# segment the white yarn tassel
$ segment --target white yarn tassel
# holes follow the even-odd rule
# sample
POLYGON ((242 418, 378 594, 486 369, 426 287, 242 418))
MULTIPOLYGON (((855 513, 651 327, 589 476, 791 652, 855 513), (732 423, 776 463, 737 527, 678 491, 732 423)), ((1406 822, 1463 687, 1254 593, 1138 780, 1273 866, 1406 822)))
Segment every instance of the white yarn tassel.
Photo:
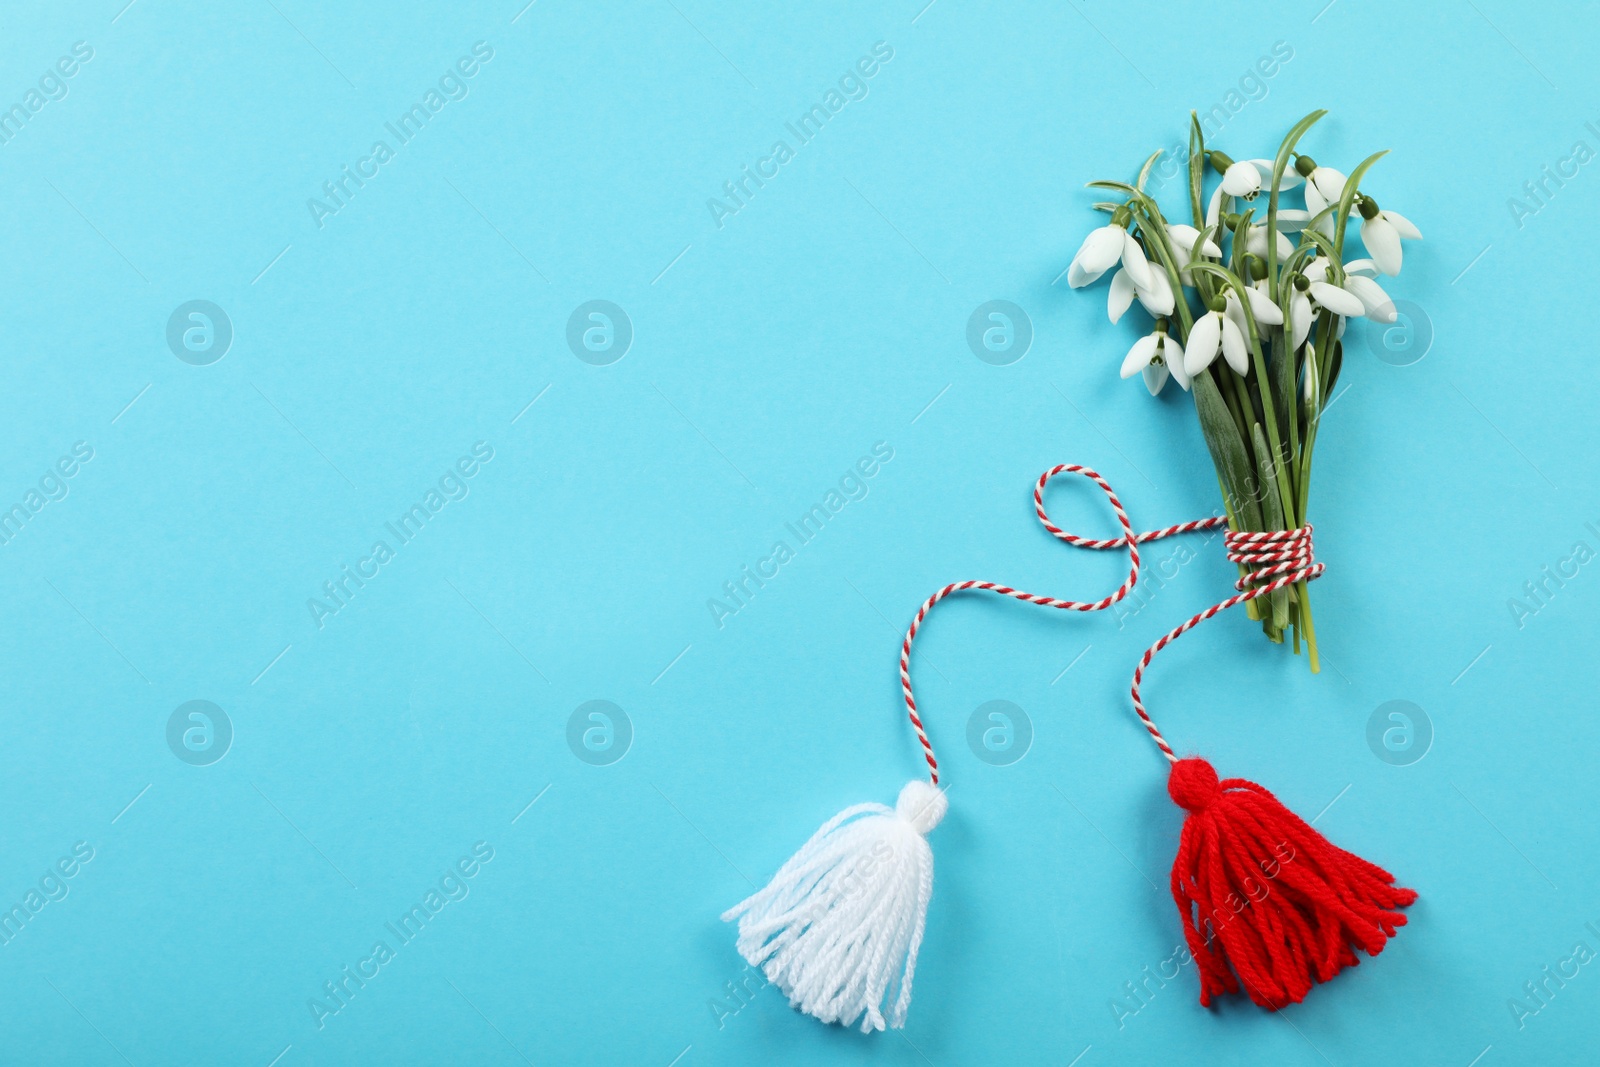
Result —
POLYGON ((825 1022, 852 1026, 859 1017, 863 1032, 904 1026, 932 885, 932 852, 924 837, 942 820, 949 805, 943 791, 925 781, 914 781, 903 787, 894 810, 877 803, 849 807, 822 826, 764 888, 722 915, 723 921, 739 920, 738 951, 788 997, 792 1006, 825 1022), (885 1016, 882 1005, 889 995, 895 997, 885 1016))

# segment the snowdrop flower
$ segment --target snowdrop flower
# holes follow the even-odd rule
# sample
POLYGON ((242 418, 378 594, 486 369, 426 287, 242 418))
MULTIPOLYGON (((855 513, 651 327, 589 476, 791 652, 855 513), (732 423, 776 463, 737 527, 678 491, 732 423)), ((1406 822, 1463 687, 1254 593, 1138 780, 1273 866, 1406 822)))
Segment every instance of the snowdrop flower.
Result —
POLYGON ((1332 204, 1336 204, 1342 195, 1347 178, 1342 172, 1329 167, 1319 166, 1308 156, 1299 155, 1294 168, 1306 179, 1304 192, 1306 207, 1312 215, 1316 215, 1332 204))
POLYGON ((1234 321, 1226 316, 1222 308, 1206 312, 1196 320, 1190 332, 1184 360, 1185 371, 1191 379, 1200 374, 1215 361, 1219 351, 1233 370, 1242 376, 1248 374, 1249 366, 1245 337, 1234 321))
POLYGON ((1284 323, 1282 311, 1272 298, 1270 283, 1264 278, 1254 282, 1247 291, 1247 295, 1253 315, 1258 323, 1274 326, 1280 326, 1284 323))
MULTIPOLYGON (((1267 228, 1264 223, 1251 222, 1246 235, 1246 252, 1264 259, 1268 258, 1267 247, 1267 228)), ((1278 259, 1282 260, 1293 254, 1294 244, 1285 235, 1281 228, 1276 234, 1276 246, 1278 259)))
POLYGON ((1344 289, 1356 295, 1362 302, 1366 317, 1375 322, 1390 324, 1397 321, 1398 313, 1392 301, 1374 279, 1379 272, 1371 259, 1358 259, 1346 264, 1344 289))
MULTIPOLYGON (((1189 281, 1188 270, 1193 261, 1191 252, 1201 235, 1195 227, 1183 224, 1167 224, 1168 237, 1175 253, 1176 264, 1182 280, 1189 281)), ((1200 246, 1200 255, 1221 259, 1222 253, 1216 241, 1208 237, 1200 246)))
POLYGON ((1109 269, 1120 261, 1135 285, 1140 288, 1149 288, 1151 284, 1151 269, 1142 249, 1135 238, 1114 218, 1113 222, 1091 231, 1074 257, 1069 267, 1068 279, 1070 287, 1077 288, 1091 284, 1109 269))
POLYGON ((1309 283, 1310 298, 1322 307, 1339 315, 1350 317, 1365 315, 1365 303, 1348 285, 1349 275, 1344 286, 1337 286, 1326 280, 1328 263, 1327 258, 1318 256, 1306 269, 1305 275, 1309 283))
MULTIPOLYGON (((1190 259, 1190 252, 1201 235, 1199 230, 1187 224, 1174 224, 1169 223, 1166 228, 1170 239, 1176 250, 1180 253, 1180 257, 1186 261, 1190 259)), ((1220 248, 1213 239, 1207 238, 1201 246, 1200 251, 1202 255, 1218 258, 1222 255, 1220 248)))
POLYGON ((1305 342, 1318 308, 1323 307, 1339 317, 1339 325, 1344 325, 1344 317, 1366 314, 1366 307, 1359 296, 1328 281, 1328 259, 1318 255, 1294 281, 1294 289, 1290 296, 1290 350, 1297 349, 1305 342))
MULTIPOLYGON (((1219 216, 1221 200, 1224 194, 1246 200, 1254 200, 1263 189, 1270 189, 1273 161, 1262 159, 1228 163, 1218 167, 1218 159, 1227 160, 1227 156, 1213 152, 1212 166, 1223 173, 1223 181, 1214 192, 1208 204, 1206 220, 1208 226, 1215 226, 1219 216)), ((1280 190, 1297 187, 1303 179, 1295 170, 1290 169, 1280 177, 1280 190)), ((1279 227, 1291 231, 1302 227, 1279 227)), ((1286 209, 1280 208, 1279 215, 1281 220, 1286 209)))
MULTIPOLYGON (((1209 160, 1214 168, 1223 175, 1221 188, 1227 195, 1252 200, 1264 189, 1270 189, 1273 166, 1273 160, 1257 159, 1235 162, 1223 153, 1213 150, 1209 155, 1209 160)), ((1283 175, 1279 184, 1280 189, 1292 188, 1299 185, 1302 179, 1297 172, 1290 170, 1283 175)))
POLYGON ((1319 388, 1316 364, 1316 354, 1314 346, 1307 346, 1304 367, 1303 400, 1306 405, 1312 404, 1319 388))
MULTIPOLYGON (((1280 191, 1298 187, 1303 180, 1301 175, 1291 166, 1281 175, 1279 183, 1280 191)), ((1250 161, 1261 173, 1262 183, 1264 188, 1270 189, 1271 178, 1274 164, 1272 160, 1262 159, 1255 159, 1250 161)))
MULTIPOLYGON (((1304 342, 1310 330, 1315 308, 1321 307, 1340 317, 1336 336, 1342 336, 1345 318, 1370 314, 1367 301, 1371 300, 1374 316, 1383 314, 1387 303, 1389 312, 1394 309, 1386 294, 1369 279, 1347 274, 1344 287, 1337 286, 1326 280, 1328 262, 1325 257, 1317 257, 1295 281, 1289 309, 1292 326, 1291 348, 1296 349, 1304 342), (1372 289, 1366 290, 1363 283, 1371 284, 1372 289), (1358 285, 1352 287, 1352 277, 1358 285), (1360 294, 1366 292, 1366 300, 1360 294)), ((1394 321, 1379 318, 1374 321, 1394 321)))
POLYGON ((1419 240, 1422 236, 1416 226, 1403 216, 1395 212, 1381 210, 1371 197, 1363 197, 1358 204, 1363 219, 1361 237, 1373 261, 1382 273, 1392 276, 1398 274, 1402 264, 1401 238, 1419 240))
POLYGON ((1291 330, 1290 341, 1291 351, 1299 348, 1305 341, 1310 332, 1313 316, 1313 312, 1307 293, 1301 290, 1298 278, 1291 292, 1288 313, 1288 318, 1291 330))
POLYGON ((1151 286, 1138 290, 1138 297, 1141 303, 1150 314, 1158 318, 1172 313, 1175 306, 1175 300, 1170 281, 1164 269, 1152 265, 1151 272, 1151 286))
POLYGON ((1288 317, 1291 324, 1290 350, 1298 349, 1306 340, 1312 325, 1315 313, 1307 292, 1301 289, 1298 278, 1291 292, 1288 317))
POLYGON ((1222 174, 1221 191, 1230 196, 1251 199, 1258 194, 1262 186, 1262 174, 1253 161, 1242 161, 1236 162, 1222 152, 1214 150, 1208 153, 1208 158, 1213 168, 1222 174))
MULTIPOLYGON (((1246 289, 1250 312, 1258 327, 1282 325, 1284 320, 1281 310, 1260 286, 1266 285, 1264 281, 1246 289)), ((1243 337, 1249 337, 1249 327, 1238 294, 1230 288, 1225 295, 1224 315, 1233 322, 1243 337)))
POLYGON ((1310 297, 1314 304, 1343 317, 1353 317, 1365 315, 1365 305, 1357 295, 1346 289, 1324 281, 1310 283, 1310 297))
POLYGON ((1365 317, 1373 321, 1385 324, 1392 324, 1398 320, 1398 311, 1394 304, 1377 282, 1367 278, 1356 276, 1347 276, 1344 288, 1346 292, 1354 294, 1362 303, 1365 317))
POLYGON ((1126 379, 1141 371, 1147 389, 1152 396, 1157 395, 1164 386, 1169 375, 1186 391, 1190 388, 1190 378, 1184 367, 1185 352, 1182 346, 1166 332, 1166 319, 1160 319, 1152 333, 1140 338, 1129 351, 1122 364, 1121 377, 1126 379))
POLYGON ((1125 269, 1118 270, 1111 280, 1108 297, 1108 315, 1112 323, 1117 323, 1137 296, 1142 306, 1153 316, 1158 318, 1172 313, 1175 306, 1173 291, 1165 270, 1158 266, 1152 266, 1150 270, 1151 284, 1148 288, 1140 288, 1135 285, 1129 272, 1125 269))

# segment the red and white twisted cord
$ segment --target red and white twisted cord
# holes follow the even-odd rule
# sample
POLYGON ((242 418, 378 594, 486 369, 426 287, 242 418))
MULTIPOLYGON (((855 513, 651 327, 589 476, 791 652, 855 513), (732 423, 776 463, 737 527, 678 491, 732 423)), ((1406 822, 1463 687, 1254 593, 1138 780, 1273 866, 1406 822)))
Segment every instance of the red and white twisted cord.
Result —
MULTIPOLYGON (((1096 471, 1078 464, 1061 464, 1043 473, 1034 485, 1035 512, 1045 529, 1058 539, 1074 546, 1099 550, 1127 548, 1130 562, 1129 575, 1114 592, 1095 602, 1081 602, 1032 594, 992 582, 971 580, 948 584, 934 593, 920 607, 909 626, 900 652, 900 678, 908 716, 924 752, 932 784, 939 784, 938 762, 915 703, 910 676, 910 658, 913 641, 933 606, 953 594, 977 588, 1050 608, 1088 612, 1103 610, 1127 596, 1137 583, 1140 565, 1139 543, 1226 525, 1226 517, 1217 516, 1181 523, 1158 530, 1136 533, 1115 492, 1096 471), (1062 473, 1080 473, 1103 490, 1124 533, 1115 539, 1081 538, 1056 526, 1043 505, 1043 491, 1051 479, 1062 473)), ((1165 757, 1175 763, 1178 758, 1147 712, 1140 695, 1143 673, 1157 652, 1179 636, 1222 611, 1296 583, 1321 576, 1326 565, 1313 562, 1312 528, 1309 524, 1296 530, 1268 532, 1226 532, 1224 540, 1229 560, 1247 569, 1234 586, 1240 592, 1196 615, 1160 638, 1144 653, 1134 672, 1131 689, 1133 709, 1165 757)))

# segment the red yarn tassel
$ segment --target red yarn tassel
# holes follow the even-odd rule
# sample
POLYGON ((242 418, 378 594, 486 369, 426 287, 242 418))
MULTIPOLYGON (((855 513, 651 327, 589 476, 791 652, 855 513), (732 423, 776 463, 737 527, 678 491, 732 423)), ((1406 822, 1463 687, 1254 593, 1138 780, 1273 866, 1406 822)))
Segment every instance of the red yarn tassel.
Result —
POLYGON ((1407 918, 1397 910, 1415 901, 1416 891, 1396 886, 1390 873, 1335 846, 1260 786, 1239 778, 1220 781, 1213 767, 1204 759, 1186 758, 1174 763, 1167 787, 1173 800, 1188 811, 1172 876, 1172 890, 1201 980, 1200 1004, 1207 1006, 1219 995, 1243 991, 1258 1005, 1273 1011, 1301 1001, 1314 985, 1359 962, 1354 947, 1376 956, 1407 918))

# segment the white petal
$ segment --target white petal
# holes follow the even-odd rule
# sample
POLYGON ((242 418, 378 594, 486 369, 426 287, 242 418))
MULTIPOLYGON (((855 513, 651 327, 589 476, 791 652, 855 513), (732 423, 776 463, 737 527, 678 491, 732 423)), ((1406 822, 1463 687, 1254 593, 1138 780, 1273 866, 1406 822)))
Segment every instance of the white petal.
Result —
POLYGON ((1314 216, 1320 213, 1328 206, 1328 202, 1320 192, 1314 181, 1306 183, 1304 190, 1304 197, 1306 208, 1310 215, 1314 216))
POLYGON ((1315 352, 1313 348, 1308 349, 1304 367, 1303 398, 1306 404, 1311 404, 1318 389, 1315 352))
POLYGON ((1138 373, 1144 368, 1148 366, 1155 355, 1161 335, 1153 333, 1140 337, 1129 350, 1121 366, 1121 378, 1126 379, 1138 373))
POLYGON ((1328 202, 1337 202, 1342 195, 1347 179, 1343 173, 1333 168, 1320 166, 1315 168, 1308 184, 1315 185, 1323 198, 1328 202))
POLYGON ((1197 320, 1190 332, 1184 358, 1184 365, 1187 375, 1192 379, 1203 371, 1214 361, 1219 350, 1223 317, 1215 313, 1205 313, 1197 320))
POLYGON ((1368 278, 1376 278, 1380 272, 1374 262, 1369 258, 1350 260, 1344 265, 1344 270, 1347 277, 1354 276, 1368 278))
POLYGON ((1191 380, 1184 365, 1184 348, 1177 340, 1169 335, 1164 335, 1161 340, 1161 353, 1163 360, 1169 369, 1174 380, 1186 391, 1190 390, 1191 380))
POLYGON ((1377 282, 1360 276, 1347 276, 1344 288, 1358 297, 1362 303, 1367 318, 1380 323, 1392 323, 1397 321, 1397 309, 1392 301, 1377 282))
POLYGON ((1151 284, 1148 289, 1139 289, 1137 293, 1140 303, 1152 316, 1159 317, 1172 314, 1175 307, 1174 295, 1166 271, 1152 264, 1151 271, 1151 284))
POLYGON ((1310 296, 1324 307, 1338 315, 1347 316, 1362 316, 1366 311, 1360 299, 1350 292, 1326 282, 1312 282, 1310 288, 1310 296))
POLYGON ((1364 220, 1361 229, 1362 240, 1374 262, 1382 272, 1391 276, 1397 274, 1401 268, 1403 255, 1398 230, 1380 214, 1375 218, 1364 220))
POLYGON ((1199 235, 1199 230, 1186 224, 1174 224, 1168 223, 1167 228, 1168 235, 1174 245, 1185 251, 1191 247, 1199 235))
POLYGON ((1291 298, 1289 311, 1292 324, 1292 337, 1291 350, 1297 350, 1305 341, 1312 325, 1313 313, 1309 300, 1306 295, 1295 290, 1291 298))
POLYGON ((1413 240, 1422 240, 1422 235, 1416 226, 1406 218, 1396 212, 1383 210, 1378 214, 1393 225, 1401 238, 1413 240))
POLYGON ((1223 194, 1223 190, 1220 185, 1214 192, 1207 208, 1206 217, 1206 224, 1208 228, 1216 226, 1219 215, 1221 198, 1223 194))
POLYGON ((1243 334, 1232 321, 1224 319, 1222 323, 1221 336, 1221 346, 1223 354, 1229 365, 1241 376, 1247 375, 1249 370, 1248 348, 1243 334))
MULTIPOLYGON (((1263 224, 1252 223, 1247 237, 1246 250, 1264 259, 1267 258, 1267 228, 1263 224)), ((1277 256, 1282 260, 1293 254, 1294 243, 1280 231, 1276 235, 1277 256)))
MULTIPOLYGON (((1175 266, 1181 275, 1188 267, 1191 259, 1190 252, 1193 243, 1194 237, 1198 235, 1198 231, 1194 231, 1193 235, 1186 237, 1179 228, 1168 225, 1167 230, 1169 242, 1172 246, 1175 260, 1175 266)), ((1185 227, 1181 229, 1194 229, 1191 227, 1185 227)))
MULTIPOLYGON (((1169 233, 1175 246, 1179 246, 1186 259, 1200 235, 1200 231, 1194 227, 1184 224, 1168 225, 1169 233)), ((1213 239, 1207 238, 1201 246, 1201 251, 1204 255, 1221 258, 1221 249, 1213 239)))
POLYGON ((1337 326, 1335 332, 1335 339, 1341 339, 1344 335, 1349 318, 1341 317, 1337 319, 1337 326))
POLYGON ((1123 247, 1121 254, 1123 266, 1137 287, 1142 289, 1150 286, 1151 269, 1142 248, 1130 232, 1123 231, 1123 247))
POLYGON ((1266 228, 1252 224, 1249 228, 1246 237, 1246 251, 1261 258, 1266 259, 1266 228))
POLYGON ((1317 256, 1312 261, 1302 272, 1308 280, 1314 282, 1326 280, 1326 275, 1329 262, 1325 256, 1317 256))
POLYGON ((1224 192, 1231 196, 1240 197, 1252 197, 1259 192, 1262 186, 1261 174, 1251 162, 1242 161, 1234 163, 1227 168, 1223 176, 1221 186, 1224 192))
POLYGON ((1113 276, 1109 287, 1108 298, 1108 317, 1113 324, 1117 323, 1129 307, 1136 293, 1136 287, 1126 271, 1119 269, 1113 276))
POLYGON ((1251 312, 1258 324, 1273 325, 1281 325, 1283 321, 1282 311, 1266 293, 1252 287, 1246 290, 1251 312))
POLYGON ((1287 233, 1297 232, 1305 228, 1312 216, 1309 211, 1287 208, 1280 208, 1277 213, 1277 226, 1280 232, 1287 233))
POLYGON ((1225 300, 1224 317, 1243 335, 1248 336, 1248 325, 1236 293, 1231 288, 1226 293, 1225 300))
MULTIPOLYGON (((1279 186, 1280 190, 1292 189, 1300 185, 1303 179, 1290 163, 1285 169, 1279 180, 1279 186)), ((1254 159, 1249 162, 1257 168, 1260 173, 1263 187, 1270 189, 1274 161, 1265 159, 1254 159)))
POLYGON ((1158 395, 1169 377, 1169 368, 1163 364, 1152 364, 1145 367, 1143 371, 1143 378, 1150 395, 1154 396, 1158 395))
POLYGON ((1090 231, 1074 257, 1069 272, 1069 284, 1075 288, 1092 283, 1117 262, 1123 251, 1123 239, 1127 234, 1121 227, 1109 224, 1090 231))

